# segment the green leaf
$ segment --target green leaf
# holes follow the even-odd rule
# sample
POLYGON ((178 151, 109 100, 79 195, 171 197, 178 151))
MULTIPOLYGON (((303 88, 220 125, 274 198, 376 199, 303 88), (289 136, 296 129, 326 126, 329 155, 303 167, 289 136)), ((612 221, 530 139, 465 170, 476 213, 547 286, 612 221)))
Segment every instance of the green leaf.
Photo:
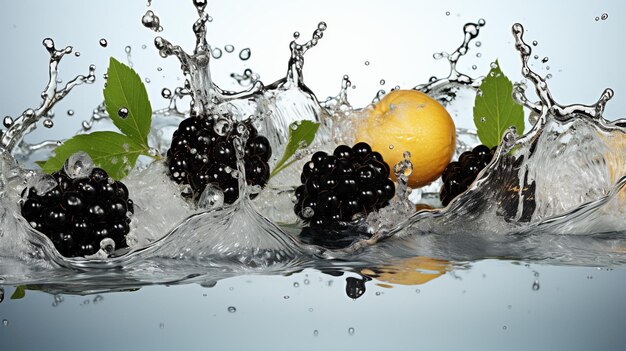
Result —
POLYGON ((512 126, 515 126, 519 135, 522 135, 524 130, 524 114, 522 106, 516 103, 512 98, 513 84, 504 74, 500 69, 498 61, 496 59, 496 66, 490 70, 489 74, 484 79, 480 87, 482 94, 476 96, 473 110, 474 122, 477 128, 477 133, 480 140, 483 144, 490 148, 499 144, 504 132, 512 126))
POLYGON ((282 158, 276 165, 270 176, 270 178, 277 174, 285 168, 287 168, 294 161, 287 163, 299 148, 300 150, 305 144, 306 146, 311 145, 320 126, 320 123, 313 122, 304 120, 305 121, 299 121, 292 123, 289 127, 289 139, 282 158))
POLYGON ((152 110, 146 89, 139 75, 131 68, 111 57, 109 67, 107 73, 108 76, 104 94, 106 109, 113 122, 119 129, 123 133, 134 140, 136 144, 140 144, 147 147, 147 137, 150 131, 151 126, 152 110), (128 114, 126 118, 120 117, 119 112, 122 107, 128 109, 128 114))
POLYGON ((77 135, 67 140, 61 145, 54 150, 54 155, 42 166, 42 170, 47 173, 52 173, 62 168, 67 158, 78 151, 86 152, 92 159, 95 165, 105 170, 114 179, 119 180, 125 177, 134 166, 139 155, 148 153, 148 147, 137 142, 131 137, 118 133, 107 131, 90 133, 89 134, 77 135))
POLYGON ((12 300, 16 300, 24 298, 26 293, 26 286, 24 285, 20 285, 18 286, 17 286, 13 294, 12 294, 10 299, 12 300))

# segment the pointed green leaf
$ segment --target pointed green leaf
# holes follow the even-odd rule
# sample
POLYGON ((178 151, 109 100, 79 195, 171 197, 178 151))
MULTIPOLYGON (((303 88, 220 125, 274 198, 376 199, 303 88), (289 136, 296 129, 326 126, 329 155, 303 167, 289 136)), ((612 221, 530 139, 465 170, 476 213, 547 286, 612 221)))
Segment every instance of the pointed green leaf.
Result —
POLYGON ((106 109, 114 124, 118 127, 120 131, 134 140, 138 144, 147 146, 147 137, 150 131, 151 126, 152 110, 146 89, 139 75, 131 68, 111 57, 107 75, 108 76, 104 94, 106 109), (129 112, 125 118, 120 116, 120 110, 125 108, 129 112))
POLYGON ((118 133, 107 131, 90 133, 89 134, 77 135, 67 140, 61 145, 54 150, 54 155, 43 165, 42 170, 47 173, 52 173, 62 168, 67 158, 78 151, 86 152, 92 159, 95 165, 105 170, 114 179, 119 180, 125 177, 134 166, 139 155, 148 153, 148 147, 137 142, 131 137, 118 133))
POLYGON ((287 162, 295 153, 298 149, 311 145, 319 128, 320 124, 315 122, 303 120, 305 121, 298 121, 291 124, 289 128, 289 139, 282 158, 275 166, 274 170, 272 172, 270 177, 272 177, 291 164, 287 162))
POLYGON ((21 285, 17 286, 13 294, 12 294, 10 299, 12 300, 16 300, 21 299, 25 297, 26 290, 26 286, 24 285, 21 285))
POLYGON ((477 133, 480 140, 485 146, 492 147, 498 145, 505 131, 512 126, 515 126, 519 135, 522 135, 524 130, 524 114, 522 106, 518 104, 514 101, 512 96, 513 86, 512 82, 507 78, 501 70, 497 59, 495 68, 492 68, 489 73, 484 79, 480 87, 481 94, 476 96, 473 110, 474 122, 477 128, 477 133))

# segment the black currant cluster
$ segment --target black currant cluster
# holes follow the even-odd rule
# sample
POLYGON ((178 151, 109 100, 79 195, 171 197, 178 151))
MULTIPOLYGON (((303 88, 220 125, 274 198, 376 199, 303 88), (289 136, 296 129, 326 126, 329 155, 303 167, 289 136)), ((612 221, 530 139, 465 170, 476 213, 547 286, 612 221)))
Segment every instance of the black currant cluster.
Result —
POLYGON ((443 185, 440 191, 440 199, 444 207, 447 206, 450 201, 460 194, 466 191, 477 176, 479 172, 489 164, 495 152, 495 147, 491 149, 482 144, 475 147, 473 150, 462 153, 457 161, 449 163, 442 174, 443 185))
POLYGON ((100 244, 103 239, 109 238, 114 241, 116 249, 127 247, 125 236, 130 232, 129 224, 131 220, 128 215, 134 213, 133 201, 129 197, 128 188, 121 182, 111 180, 106 172, 99 168, 94 168, 89 177, 73 179, 69 177, 63 169, 52 174, 57 183, 55 187, 40 195, 34 187, 26 189, 24 194, 26 198, 21 207, 22 216, 29 222, 31 226, 50 238, 59 253, 66 257, 80 257, 94 254, 100 250, 100 244))
POLYGON ((258 133, 255 127, 249 122, 239 122, 223 135, 218 134, 215 130, 215 122, 213 118, 207 117, 202 118, 196 117, 183 120, 174 134, 170 148, 167 153, 167 161, 170 178, 180 184, 190 185, 193 191, 192 197, 197 199, 208 184, 213 184, 220 188, 224 195, 224 202, 231 205, 239 196, 238 179, 231 174, 232 170, 237 170, 237 160, 235 147, 233 143, 235 137, 241 137, 241 131, 245 128, 249 134, 245 147, 244 161, 247 185, 257 185, 263 187, 269 179, 270 171, 268 161, 271 156, 272 152, 268 139, 258 133))
POLYGON ((386 206, 395 193, 395 185, 388 177, 390 169, 378 152, 373 152, 368 144, 361 142, 351 147, 342 144, 334 150, 333 155, 329 155, 324 152, 317 152, 313 155, 311 160, 304 165, 301 175, 302 185, 296 189, 296 203, 294 210, 296 214, 312 227, 327 227, 336 226, 341 222, 351 222, 355 215, 368 213, 386 206))

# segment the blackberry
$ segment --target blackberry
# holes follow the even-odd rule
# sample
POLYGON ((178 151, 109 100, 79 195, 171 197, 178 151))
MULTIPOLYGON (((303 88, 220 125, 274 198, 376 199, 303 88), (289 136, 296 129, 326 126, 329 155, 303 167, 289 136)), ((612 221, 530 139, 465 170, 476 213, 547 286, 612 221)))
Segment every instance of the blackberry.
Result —
POLYGON ((31 226, 50 238, 59 253, 66 257, 74 257, 85 256, 94 254, 100 250, 102 240, 108 238, 114 241, 116 249, 127 247, 125 236, 130 232, 129 224, 131 220, 127 214, 135 212, 133 202, 129 197, 128 188, 121 182, 111 180, 106 172, 99 168, 94 168, 91 172, 89 177, 73 179, 62 169, 52 174, 58 185, 43 194, 39 194, 34 187, 28 188, 26 198, 21 207, 22 216, 28 221, 31 226))
POLYGON ((444 207, 447 206, 451 200, 468 189, 471 184, 476 178, 479 172, 489 164, 495 152, 495 147, 490 149, 486 146, 481 144, 475 147, 473 150, 462 153, 457 161, 449 163, 442 174, 443 184, 440 191, 440 199, 444 207))
POLYGON ((341 145, 337 147, 331 156, 323 152, 316 152, 304 166, 301 175, 302 185, 296 189, 296 204, 294 208, 295 213, 312 227, 323 227, 336 226, 341 222, 351 222, 355 215, 368 213, 386 206, 395 193, 395 185, 388 177, 390 169, 378 152, 373 152, 368 144, 361 142, 352 147, 341 145))
MULTIPOLYGON (((458 162, 452 162, 447 166, 442 175, 442 179, 444 183, 440 191, 440 199, 443 205, 447 206, 450 201, 460 194, 467 190, 471 184, 476 178, 477 174, 489 164, 495 152, 495 147, 490 149, 484 145, 478 145, 472 151, 468 151, 461 154, 458 162)), ((522 159, 520 158, 514 162, 510 180, 504 185, 505 189, 498 198, 500 205, 500 209, 499 213, 508 221, 515 220, 522 222, 529 222, 536 208, 535 197, 535 181, 530 183, 526 180, 520 192, 519 185, 519 179, 513 170, 519 169, 522 159), (521 216, 516 220, 520 193, 523 197, 523 206, 521 216)))
POLYGON ((246 142, 244 160, 247 185, 257 185, 263 187, 269 179, 270 171, 268 161, 271 157, 272 151, 268 139, 258 133, 251 122, 239 122, 223 135, 218 134, 215 130, 215 122, 213 118, 205 117, 203 118, 188 118, 182 121, 173 136, 171 146, 167 153, 167 162, 170 178, 179 184, 189 185, 193 191, 191 195, 196 200, 209 183, 220 188, 224 195, 224 202, 231 205, 239 196, 238 179, 232 176, 231 172, 237 169, 237 161, 236 152, 233 142, 235 137, 240 137, 243 126, 250 133, 246 142))

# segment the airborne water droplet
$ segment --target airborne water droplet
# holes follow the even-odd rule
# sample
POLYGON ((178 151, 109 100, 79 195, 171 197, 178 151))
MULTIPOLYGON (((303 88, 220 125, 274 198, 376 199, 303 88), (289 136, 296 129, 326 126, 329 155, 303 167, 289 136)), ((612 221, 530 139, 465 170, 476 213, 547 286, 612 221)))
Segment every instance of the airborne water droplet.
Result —
POLYGON ((101 38, 99 41, 100 46, 103 47, 107 47, 108 43, 106 39, 105 38, 101 38))
POLYGON ((51 119, 47 118, 46 118, 43 123, 44 127, 50 129, 48 128, 52 128, 54 126, 54 122, 51 119))
POLYGON ((225 45, 224 50, 228 53, 232 53, 234 50, 235 49, 233 45, 227 44, 229 45, 225 45))
POLYGON ((211 53, 213 58, 218 59, 222 57, 222 50, 219 48, 214 48, 211 53))
POLYGON ((355 331, 355 329, 351 327, 348 329, 348 332, 350 336, 354 335, 355 331))
POLYGON ((74 114, 74 110, 70 109, 68 110, 67 111, 67 115, 69 116, 73 116, 74 114))
POLYGON ((229 313, 234 313, 236 312, 236 308, 233 306, 229 306, 227 310, 228 310, 229 313))
POLYGON ((370 64, 370 62, 368 61, 366 61, 364 62, 365 66, 369 66, 370 64))
POLYGON ((244 48, 246 49, 242 49, 239 54, 239 58, 244 61, 248 60, 249 59, 251 55, 251 50, 248 48, 244 48))
POLYGON ((161 92, 162 97, 166 99, 167 99, 171 98, 172 94, 170 89, 166 88, 163 88, 161 92))
POLYGON ((10 128, 14 123, 14 121, 12 117, 8 116, 6 116, 3 121, 3 125, 7 128, 10 128))
POLYGON ((446 11, 445 14, 446 16, 450 16, 451 12, 450 14, 450 11, 446 11))
POLYGON ((601 19, 604 20, 608 19, 608 15, 607 13, 603 13, 601 16, 601 19))
POLYGON ((318 330, 314 330, 313 333, 313 334, 316 338, 319 334, 319 331, 318 330))

